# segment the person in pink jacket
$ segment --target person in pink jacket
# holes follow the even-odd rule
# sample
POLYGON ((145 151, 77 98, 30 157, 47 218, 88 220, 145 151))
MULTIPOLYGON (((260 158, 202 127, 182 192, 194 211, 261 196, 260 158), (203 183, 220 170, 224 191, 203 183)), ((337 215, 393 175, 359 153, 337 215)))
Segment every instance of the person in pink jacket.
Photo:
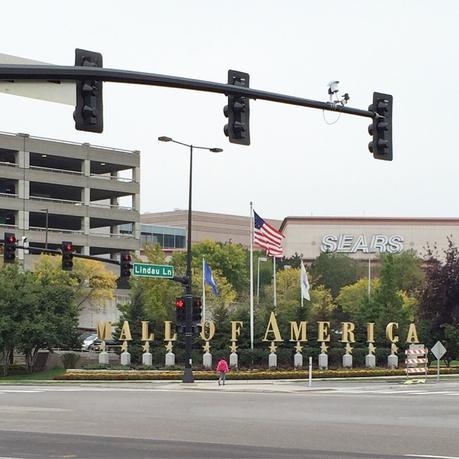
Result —
POLYGON ((229 370, 228 364, 227 363, 225 359, 220 359, 217 364, 216 370, 219 376, 218 383, 219 387, 221 384, 225 385, 225 380, 226 374, 229 370))

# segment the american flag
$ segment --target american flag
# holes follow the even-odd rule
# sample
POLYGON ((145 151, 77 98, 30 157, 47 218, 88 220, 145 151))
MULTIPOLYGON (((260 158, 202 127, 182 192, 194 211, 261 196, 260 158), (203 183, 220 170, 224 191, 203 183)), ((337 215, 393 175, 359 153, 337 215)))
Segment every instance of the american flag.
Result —
POLYGON ((283 234, 267 223, 254 211, 254 243, 266 250, 267 255, 275 257, 283 257, 283 249, 281 243, 282 239, 285 237, 283 234))

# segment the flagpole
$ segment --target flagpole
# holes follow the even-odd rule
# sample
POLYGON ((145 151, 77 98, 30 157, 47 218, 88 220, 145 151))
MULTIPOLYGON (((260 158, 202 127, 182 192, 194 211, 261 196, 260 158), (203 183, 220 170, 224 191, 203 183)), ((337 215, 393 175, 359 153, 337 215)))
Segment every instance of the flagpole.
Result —
POLYGON ((249 217, 250 223, 250 347, 253 351, 254 345, 254 303, 253 280, 253 226, 254 228, 253 221, 253 204, 251 200, 250 205, 250 219, 249 217))
MULTIPOLYGON (((302 270, 300 265, 300 294, 301 304, 301 308, 303 308, 303 287, 302 270)), ((303 264, 302 260, 301 263, 303 264)))
POLYGON ((276 258, 277 257, 273 256, 273 295, 274 309, 278 308, 277 307, 277 301, 276 282, 276 258))
POLYGON ((203 255, 202 260, 202 306, 203 304, 202 311, 203 320, 205 323, 206 319, 206 305, 205 286, 205 259, 203 255))
POLYGON ((368 298, 372 297, 371 296, 371 265, 370 252, 368 255, 368 298))

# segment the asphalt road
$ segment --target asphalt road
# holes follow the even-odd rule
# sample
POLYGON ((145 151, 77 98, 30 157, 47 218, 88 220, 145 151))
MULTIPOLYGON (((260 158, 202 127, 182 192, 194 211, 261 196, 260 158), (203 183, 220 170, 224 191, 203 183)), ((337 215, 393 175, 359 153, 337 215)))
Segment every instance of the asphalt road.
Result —
POLYGON ((296 383, 266 386, 256 385, 248 386, 233 384, 217 390, 215 382, 191 387, 178 384, 162 383, 38 386, 0 386, 0 458, 198 458, 356 458, 459 457, 459 382, 438 385, 404 386, 397 384, 329 384, 315 385, 316 390, 311 391, 296 383))

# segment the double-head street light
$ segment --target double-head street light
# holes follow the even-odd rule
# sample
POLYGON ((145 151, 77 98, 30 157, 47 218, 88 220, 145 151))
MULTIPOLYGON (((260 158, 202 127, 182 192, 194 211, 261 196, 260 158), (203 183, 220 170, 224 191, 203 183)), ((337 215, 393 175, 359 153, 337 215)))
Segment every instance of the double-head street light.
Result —
POLYGON ((163 136, 157 138, 163 142, 172 142, 189 148, 190 153, 189 172, 189 186, 187 238, 187 256, 185 281, 185 311, 186 315, 185 330, 185 368, 183 382, 188 383, 194 382, 192 371, 192 344, 193 340, 192 319, 193 298, 192 293, 192 276, 191 265, 192 257, 191 250, 192 228, 192 179, 193 149, 207 150, 214 153, 221 153, 224 149, 197 146, 177 141, 169 137, 163 136))

